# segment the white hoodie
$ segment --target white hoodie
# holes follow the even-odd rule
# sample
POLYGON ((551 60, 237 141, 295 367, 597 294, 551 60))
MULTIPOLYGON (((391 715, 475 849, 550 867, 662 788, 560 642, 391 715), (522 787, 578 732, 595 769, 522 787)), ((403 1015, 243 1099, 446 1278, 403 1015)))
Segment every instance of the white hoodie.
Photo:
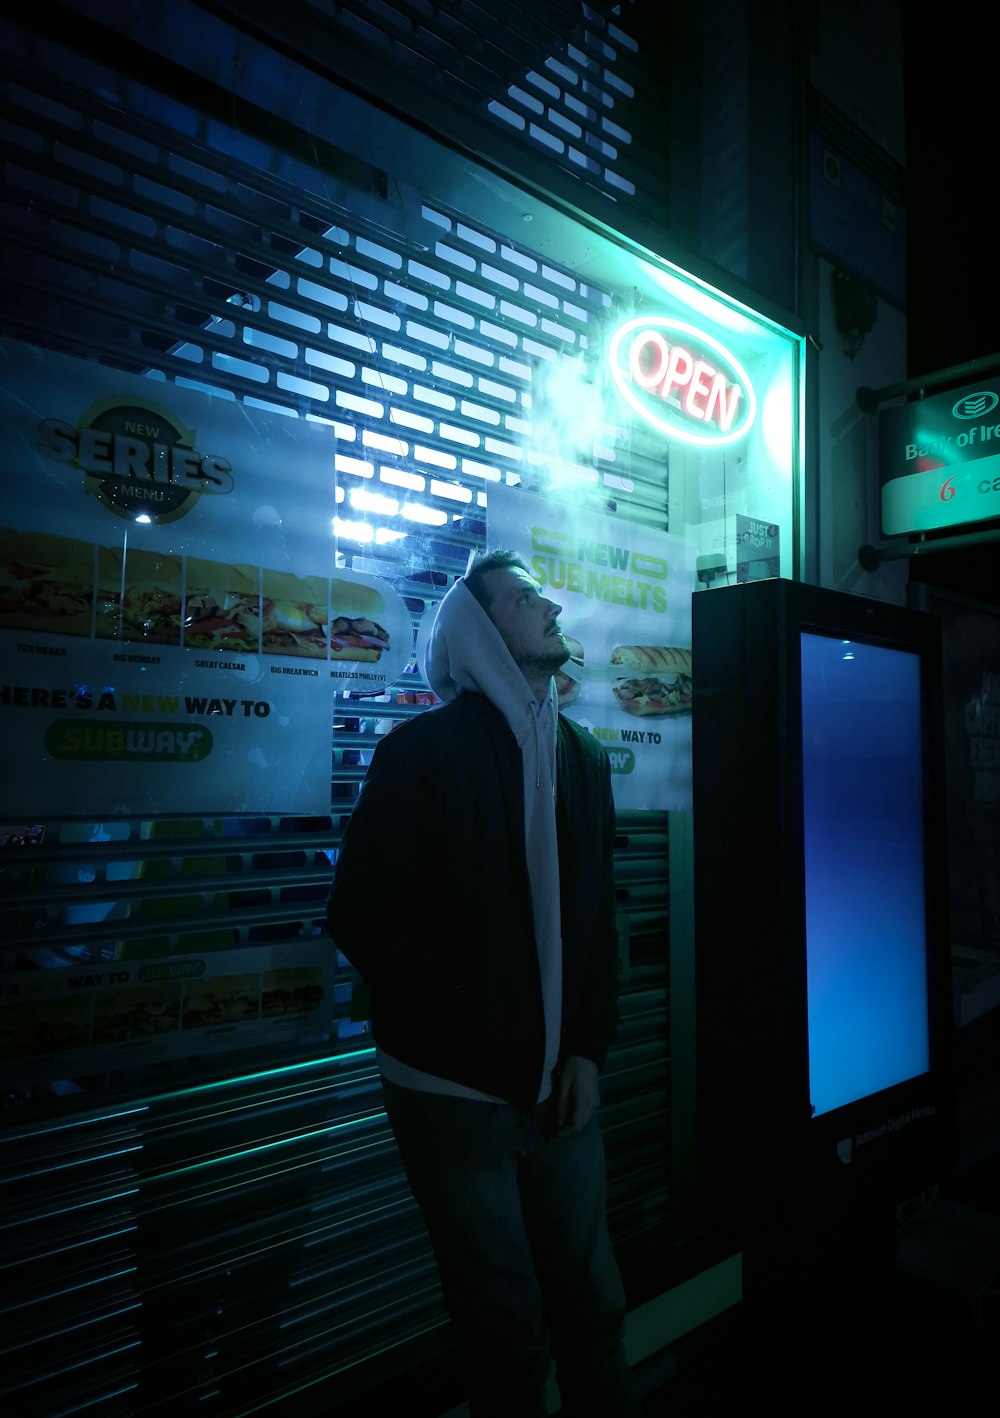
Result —
MULTIPOLYGON (((542 988, 546 1048, 539 1103, 549 1096, 560 1043, 562 967, 558 853, 555 817, 557 698, 553 683, 543 703, 538 704, 495 625, 461 579, 449 589, 438 608, 425 655, 425 677, 432 690, 446 703, 466 691, 483 693, 504 716, 522 752, 526 854, 542 988)), ((377 1050, 379 1064, 386 1077, 402 1086, 494 1102, 502 1100, 410 1067, 377 1050)))

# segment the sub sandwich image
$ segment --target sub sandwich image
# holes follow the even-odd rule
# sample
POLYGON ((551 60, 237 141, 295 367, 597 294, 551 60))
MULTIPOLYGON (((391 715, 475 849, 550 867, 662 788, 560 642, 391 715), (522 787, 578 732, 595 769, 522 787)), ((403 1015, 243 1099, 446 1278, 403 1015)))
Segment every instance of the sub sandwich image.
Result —
POLYGON ((325 996, 320 971, 314 967, 299 967, 265 972, 262 981, 262 1016, 271 1017, 307 1013, 319 1008, 325 996))
POLYGON ((184 1029, 237 1023, 258 1018, 260 1010, 260 978, 256 975, 221 977, 193 982, 185 988, 182 1022, 184 1029))
POLYGON ((675 715, 692 712, 691 650, 687 649, 655 646, 624 645, 614 648, 610 658, 611 665, 620 669, 621 676, 612 686, 615 698, 620 708, 629 714, 642 717, 675 715))
POLYGON ((50 534, 21 532, 0 526, 0 627, 89 636, 93 598, 93 547, 85 542, 50 534))
POLYGON ((329 627, 330 656, 335 661, 377 662, 390 645, 390 634, 378 618, 385 614, 385 601, 376 589, 354 581, 334 580, 331 586, 331 619, 329 627))
POLYGON ((303 578, 264 568, 259 623, 262 653, 325 659, 327 655, 327 626, 329 618, 329 588, 326 578, 309 577, 303 578))
POLYGON ((95 997, 92 1042, 96 1044, 128 1040, 176 1031, 179 1027, 180 1003, 180 986, 166 986, 161 988, 147 987, 128 988, 95 997))
POLYGON ((259 597, 235 591, 207 588, 188 595, 185 603, 184 622, 184 642, 186 646, 209 650, 237 653, 257 651, 258 641, 255 626, 258 619, 259 597))
MULTIPOLYGON (((565 666, 555 672, 554 678, 559 709, 571 704, 579 697, 581 686, 579 678, 567 672, 565 666)), ((584 646, 574 637, 564 633, 564 637, 570 650, 569 664, 582 671, 584 664, 584 646)))
POLYGON ((183 615, 183 637, 185 646, 204 650, 231 653, 256 652, 259 646, 260 598, 257 586, 258 574, 255 568, 237 567, 189 558, 186 564, 186 591, 183 615))
POLYGON ((182 611, 180 559, 141 551, 129 552, 123 561, 121 552, 116 549, 98 547, 98 583, 95 631, 98 638, 113 638, 159 644, 180 644, 182 611))
POLYGON ((180 644, 181 602, 179 588, 169 588, 161 584, 147 583, 126 586, 122 604, 122 638, 147 640, 154 643, 180 644))

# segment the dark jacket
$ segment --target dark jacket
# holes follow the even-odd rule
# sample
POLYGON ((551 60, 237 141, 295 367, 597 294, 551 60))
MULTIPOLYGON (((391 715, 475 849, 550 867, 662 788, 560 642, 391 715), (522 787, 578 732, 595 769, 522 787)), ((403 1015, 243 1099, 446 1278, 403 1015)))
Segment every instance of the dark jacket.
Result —
MULTIPOLYGON (((379 744, 345 833, 326 915, 332 939, 371 988, 373 1037, 390 1055, 411 1066, 526 1107, 539 1095, 544 1045, 541 988, 525 859, 522 773, 519 748, 501 712, 483 694, 467 693, 396 728, 379 744)), ((601 1065, 616 1029, 618 980, 613 877, 614 818, 607 753, 590 734, 560 715, 557 739, 557 824, 563 952, 563 1004, 560 1059, 581 1054, 601 1065)))

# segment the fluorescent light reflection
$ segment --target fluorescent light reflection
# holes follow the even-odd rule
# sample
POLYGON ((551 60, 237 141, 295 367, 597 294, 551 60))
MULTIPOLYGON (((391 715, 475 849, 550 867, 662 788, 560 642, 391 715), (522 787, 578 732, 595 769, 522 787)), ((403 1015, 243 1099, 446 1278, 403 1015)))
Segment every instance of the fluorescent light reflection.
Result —
POLYGON ((402 512, 403 517, 415 522, 433 526, 442 526, 448 521, 448 513, 437 509, 430 508, 414 503, 405 503, 402 512))
POLYGON ((338 516, 333 519, 333 526, 334 536, 342 539, 364 543, 370 542, 374 540, 375 531, 371 524, 363 522, 354 522, 338 516))
POLYGON ((349 501, 352 508, 362 512, 368 512, 388 516, 394 516, 398 514, 399 508, 398 500, 363 488, 353 488, 349 494, 349 501))
POLYGON ((431 495, 440 496, 465 503, 472 502, 472 491, 459 485, 432 480, 430 489, 431 495))
POLYGON ((399 469, 387 467, 380 467, 380 481, 387 484, 409 489, 416 492, 422 492, 425 486, 426 479, 421 475, 399 469))
POLYGON ((792 372, 786 363, 776 368, 771 381, 762 395, 760 409, 760 426, 770 467, 780 474, 783 483, 790 483, 792 471, 790 457, 791 450, 790 431, 795 425, 792 372))

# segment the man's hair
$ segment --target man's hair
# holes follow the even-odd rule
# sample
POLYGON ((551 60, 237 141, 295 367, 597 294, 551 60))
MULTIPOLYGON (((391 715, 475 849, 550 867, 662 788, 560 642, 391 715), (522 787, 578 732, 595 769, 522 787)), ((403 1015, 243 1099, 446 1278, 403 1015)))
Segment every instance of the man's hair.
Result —
POLYGON ((473 552, 470 556, 464 579, 467 586, 487 614, 490 614, 491 598, 487 591, 486 574, 494 570, 512 567, 522 570, 531 575, 529 569, 522 557, 511 549, 496 549, 488 552, 473 552))

